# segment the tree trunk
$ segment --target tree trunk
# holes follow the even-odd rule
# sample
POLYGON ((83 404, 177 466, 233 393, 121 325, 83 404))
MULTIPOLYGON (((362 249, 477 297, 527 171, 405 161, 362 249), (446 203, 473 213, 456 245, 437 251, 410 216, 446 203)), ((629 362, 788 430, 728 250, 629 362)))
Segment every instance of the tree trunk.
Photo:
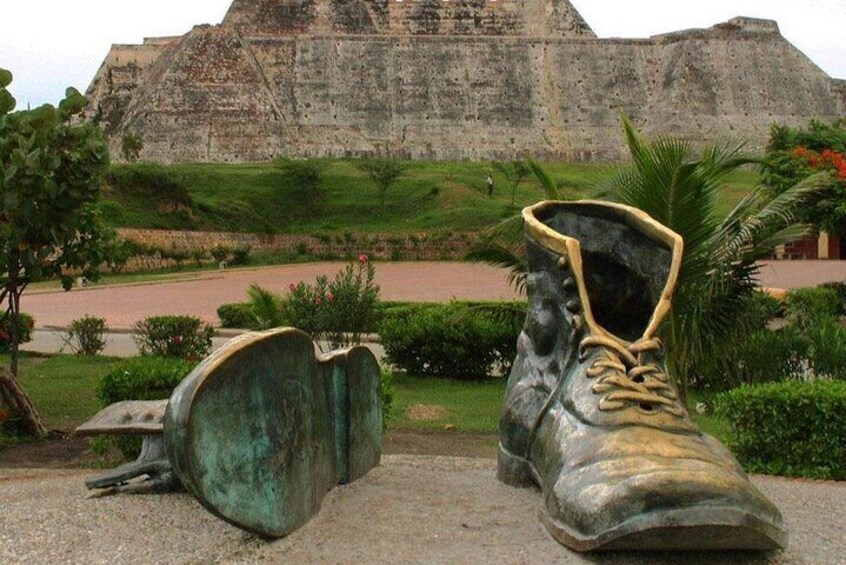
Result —
POLYGON ((18 384, 15 377, 9 370, 4 367, 0 366, 0 391, 2 391, 2 395, 10 404, 9 408, 23 417, 25 423, 25 427, 27 432, 37 436, 43 436, 47 434, 47 430, 27 394, 18 384))

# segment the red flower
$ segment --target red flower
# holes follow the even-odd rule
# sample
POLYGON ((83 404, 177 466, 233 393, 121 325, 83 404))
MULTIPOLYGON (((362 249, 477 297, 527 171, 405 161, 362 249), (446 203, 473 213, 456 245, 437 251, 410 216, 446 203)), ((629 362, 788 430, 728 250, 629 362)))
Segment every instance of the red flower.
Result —
POLYGON ((327 300, 332 301, 334 298, 334 294, 330 292, 326 295, 327 300))
POLYGON ((369 259, 367 255, 363 254, 361 255, 360 255, 358 259, 360 263, 365 264, 369 262, 369 259))
POLYGON ((297 287, 298 286, 293 283, 292 282, 289 286, 289 290, 292 292, 296 291, 297 287))
POLYGON ((315 300, 315 304, 319 306, 320 305, 322 304, 322 299, 318 297, 315 300))
POLYGON ((2 422, 8 418, 9 414, 4 410, 0 409, 0 422, 2 422))

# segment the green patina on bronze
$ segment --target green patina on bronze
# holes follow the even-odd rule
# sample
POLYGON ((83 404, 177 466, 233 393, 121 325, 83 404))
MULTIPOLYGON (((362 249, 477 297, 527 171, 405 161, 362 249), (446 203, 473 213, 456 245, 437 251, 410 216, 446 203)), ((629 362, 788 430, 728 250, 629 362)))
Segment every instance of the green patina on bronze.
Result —
POLYGON ((269 538, 290 534, 316 514, 326 493, 338 483, 354 480, 379 463, 381 446, 381 407, 379 401, 379 367, 368 349, 359 346, 316 359, 312 339, 302 331, 286 328, 239 337, 200 364, 174 391, 165 418, 165 440, 168 456, 178 477, 208 510, 236 526, 269 538))

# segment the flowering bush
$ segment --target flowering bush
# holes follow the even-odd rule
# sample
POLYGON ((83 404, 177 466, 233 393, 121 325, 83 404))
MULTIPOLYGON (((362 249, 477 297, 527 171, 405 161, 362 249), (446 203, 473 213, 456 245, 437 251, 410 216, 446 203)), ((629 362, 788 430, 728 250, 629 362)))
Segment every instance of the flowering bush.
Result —
MULTIPOLYGON (((28 314, 22 312, 19 315, 19 325, 18 344, 26 343, 32 340, 32 334, 34 327, 34 318, 28 314)), ((11 344, 12 326, 11 317, 7 314, 0 319, 0 353, 8 352, 11 344)))
POLYGON ((196 362, 208 355, 211 349, 214 330, 210 325, 205 324, 198 318, 191 316, 160 316, 150 317, 138 322, 134 325, 132 337, 142 355, 154 355, 166 357, 175 357, 196 362))
POLYGON ((375 312, 378 301, 379 287, 374 284, 375 268, 366 255, 361 255, 356 262, 350 263, 330 281, 326 276, 318 276, 314 284, 303 283, 291 284, 283 305, 284 316, 297 327, 311 334, 314 339, 328 342, 332 349, 361 342, 362 334, 373 330, 375 323, 375 312))
POLYGON ((804 214, 803 221, 812 224, 832 233, 843 233, 846 229, 846 122, 841 121, 830 124, 812 122, 807 129, 797 129, 777 126, 773 128, 762 174, 762 182, 775 193, 780 194, 807 177, 820 173, 829 173, 831 177, 831 186, 829 194, 804 214))

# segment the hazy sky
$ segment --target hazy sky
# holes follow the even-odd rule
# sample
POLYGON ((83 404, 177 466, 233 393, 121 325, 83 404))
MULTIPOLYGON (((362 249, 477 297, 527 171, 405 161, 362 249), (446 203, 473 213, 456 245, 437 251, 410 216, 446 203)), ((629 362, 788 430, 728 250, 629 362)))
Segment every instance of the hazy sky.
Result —
MULTIPOLYGON (((111 43, 139 43, 144 37, 183 34, 196 24, 220 22, 232 0, 29 0, 25 2, 4 2, 0 35, 0 67, 7 68, 16 76, 11 90, 18 100, 18 108, 49 102, 55 103, 62 97, 65 87, 73 86, 84 92, 109 49, 111 43)), ((639 37, 696 27, 707 27, 739 15, 774 19, 778 21, 783 35, 833 77, 846 78, 846 0, 708 0, 702 3, 679 0, 572 0, 575 6, 600 37, 639 37)))

